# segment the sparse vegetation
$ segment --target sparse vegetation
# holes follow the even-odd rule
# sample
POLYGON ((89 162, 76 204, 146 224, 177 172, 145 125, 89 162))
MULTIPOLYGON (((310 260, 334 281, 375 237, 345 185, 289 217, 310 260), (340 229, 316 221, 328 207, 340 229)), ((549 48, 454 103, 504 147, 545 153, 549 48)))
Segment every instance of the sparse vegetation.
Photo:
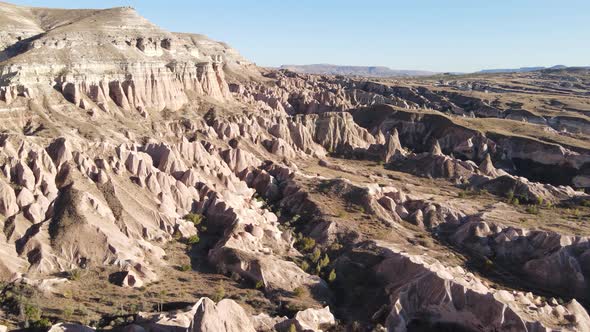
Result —
POLYGON ((535 215, 540 213, 540 210, 538 205, 527 205, 525 209, 526 212, 530 214, 535 214, 535 215))
POLYGON ((211 298, 214 302, 218 302, 222 300, 226 295, 226 291, 223 285, 219 285, 215 290, 215 291, 211 298))
POLYGON ((80 279, 82 275, 82 271, 79 269, 74 269, 67 272, 67 278, 72 281, 75 281, 80 280, 80 279))
POLYGON ((321 256, 321 250, 317 247, 316 247, 311 254, 310 259, 313 263, 317 263, 320 260, 321 256))
POLYGON ((74 312, 72 308, 68 307, 67 307, 62 310, 62 313, 65 319, 70 320, 74 312))
POLYGON ((466 188, 458 193, 458 197, 463 199, 471 197, 483 195, 488 194, 488 191, 484 189, 480 190, 474 190, 471 188, 466 188))
POLYGON ((299 298, 303 297, 303 296, 306 292, 305 288, 303 286, 299 286, 293 290, 293 295, 294 293, 295 297, 299 298))
POLYGON ((25 319, 28 321, 37 321, 41 319, 41 310, 35 305, 28 303, 24 305, 24 311, 25 319))
POLYGON ((507 193, 506 197, 509 203, 511 203, 515 196, 514 197, 514 192, 515 191, 511 190, 507 193))
POLYGON ((198 244, 200 240, 199 236, 197 235, 191 235, 187 240, 187 244, 192 245, 198 244))
POLYGON ((202 222, 203 220, 203 216, 200 214, 194 213, 190 213, 186 215, 185 215, 183 219, 184 219, 191 222, 195 225, 195 227, 199 226, 202 222))
POLYGON ((295 244, 297 248, 298 249, 302 251, 309 251, 315 247, 316 243, 314 239, 312 238, 303 236, 295 244))
POLYGON ((336 271, 333 269, 332 269, 329 274, 328 279, 329 282, 333 282, 336 280, 337 274, 336 276, 336 271))
POLYGON ((309 263, 307 261, 303 260, 300 265, 301 269, 304 271, 308 271, 309 269, 309 263))
POLYGON ((191 270, 191 265, 189 264, 184 264, 179 266, 179 270, 185 272, 191 270))
POLYGON ((488 258, 485 258, 484 263, 484 268, 490 270, 494 268, 494 262, 488 258))
POLYGON ((330 262, 329 256, 326 253, 323 258, 320 260, 319 264, 320 270, 328 265, 330 262))

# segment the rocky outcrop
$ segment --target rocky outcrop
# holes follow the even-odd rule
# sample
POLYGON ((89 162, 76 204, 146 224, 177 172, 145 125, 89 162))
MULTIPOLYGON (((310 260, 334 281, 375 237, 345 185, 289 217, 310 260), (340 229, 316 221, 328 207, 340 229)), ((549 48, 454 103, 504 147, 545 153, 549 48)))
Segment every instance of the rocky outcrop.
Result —
POLYGON ((328 307, 321 309, 308 309, 296 313, 292 320, 285 317, 271 317, 265 314, 253 316, 248 315, 244 309, 234 301, 229 299, 224 299, 216 303, 208 298, 201 298, 190 310, 177 313, 167 313, 156 315, 144 313, 139 314, 140 318, 134 326, 140 326, 147 331, 178 331, 211 332, 224 331, 228 332, 257 331, 288 331, 292 325, 299 331, 321 332, 320 327, 328 327, 335 324, 334 318, 328 307))
POLYGON ((394 158, 396 159, 401 156, 405 155, 405 151, 403 149, 399 140, 399 136, 398 131, 394 129, 393 133, 388 135, 385 143, 384 156, 384 162, 387 163, 392 162, 394 158))
MULTIPOLYGON (((9 217, 15 214, 19 210, 19 206, 17 203, 17 198, 13 189, 7 183, 0 179, 0 213, 5 216, 9 217)), ((22 204, 22 198, 21 201, 22 204)))
MULTIPOLYGON (((222 101, 231 99, 224 71, 225 65, 247 71, 256 70, 236 52, 227 47, 200 36, 176 35, 163 30, 150 23, 129 7, 94 11, 87 15, 72 15, 70 20, 64 26, 57 22, 54 26, 34 26, 34 36, 27 39, 16 40, 2 52, 3 61, 0 65, 0 76, 2 80, 0 99, 8 104, 20 96, 30 98, 34 96, 49 95, 52 89, 56 89, 62 93, 66 100, 84 109, 96 108, 108 112, 113 110, 113 106, 126 110, 138 111, 144 116, 146 110, 178 109, 188 102, 189 95, 203 95, 222 101), (116 34, 117 29, 125 28, 126 34, 116 34), (93 27, 92 31, 88 30, 89 25, 93 27), (75 49, 79 52, 68 52, 75 49), (69 56, 61 56, 65 52, 69 56)), ((20 15, 31 16, 48 14, 29 8, 19 8, 20 15)))
POLYGON ((376 273, 385 280, 393 307, 387 318, 387 328, 392 331, 406 331, 408 325, 415 321, 420 321, 425 316, 434 317, 439 326, 452 326, 470 330, 487 331, 504 330, 523 331, 552 329, 560 327, 570 331, 583 330, 589 326, 590 318, 586 312, 580 309, 580 304, 574 300, 564 306, 539 302, 530 294, 500 290, 493 290, 462 269, 445 267, 439 263, 427 263, 427 257, 414 256, 381 242, 385 258, 376 268, 376 273))
POLYGON ((91 332, 95 331, 95 330, 87 326, 77 324, 67 323, 59 323, 50 327, 48 331, 51 332, 91 332))
POLYGON ((377 105, 372 107, 355 110, 353 115, 357 123, 371 132, 386 132, 396 129, 399 133, 400 140, 404 146, 418 152, 430 151, 433 142, 438 141, 442 152, 473 161, 479 163, 484 161, 488 154, 495 165, 501 165, 512 173, 527 177, 529 180, 557 185, 575 185, 580 187, 586 174, 585 166, 589 161, 590 153, 582 148, 557 144, 550 139, 544 141, 531 137, 510 135, 492 130, 485 131, 468 127, 443 114, 430 111, 420 112, 398 108, 390 105, 377 105), (534 169, 543 169, 543 172, 535 172, 534 169))
POLYGON ((518 273, 523 273, 528 281, 535 284, 539 287, 560 294, 564 294, 584 300, 590 285, 588 279, 590 275, 585 266, 590 247, 587 237, 567 236, 553 232, 520 228, 500 225, 495 222, 487 221, 488 216, 484 214, 475 216, 466 217, 462 222, 455 226, 446 226, 447 230, 454 229, 449 239, 456 245, 466 249, 479 256, 488 257, 498 264, 518 273))

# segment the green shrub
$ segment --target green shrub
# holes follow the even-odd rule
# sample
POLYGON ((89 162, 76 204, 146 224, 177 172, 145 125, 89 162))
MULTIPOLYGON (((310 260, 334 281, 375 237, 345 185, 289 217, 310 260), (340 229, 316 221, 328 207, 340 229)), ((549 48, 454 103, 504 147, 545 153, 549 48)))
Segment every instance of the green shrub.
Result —
POLYGON ((305 288, 301 286, 299 286, 293 290, 293 294, 298 298, 302 298, 305 293, 305 288))
POLYGON ((321 257, 321 251, 320 249, 316 247, 311 254, 310 259, 313 263, 317 263, 321 257))
POLYGON ((257 282, 255 286, 256 289, 263 289, 264 287, 264 282, 261 280, 257 282))
POLYGON ((507 194, 506 197, 510 203, 514 198, 514 191, 510 190, 507 194))
POLYGON ((79 269, 74 269, 67 272, 67 278, 72 281, 75 281, 80 280, 80 279, 82 275, 82 271, 79 269))
POLYGON ((331 244, 329 248, 332 251, 338 251, 342 249, 343 247, 340 243, 336 242, 335 242, 331 244))
POLYGON ((37 321, 41 319, 41 311, 37 306, 30 304, 26 304, 24 309, 24 313, 26 320, 31 321, 37 321))
POLYGON ((296 325, 292 323, 289 327, 289 330, 287 331, 292 332, 297 332, 297 330, 296 325))
POLYGON ((319 263, 320 269, 326 267, 330 262, 329 256, 326 253, 322 259, 321 259, 319 263))
POLYGON ((331 282, 335 281, 337 276, 335 271, 336 270, 332 269, 329 274, 328 279, 329 282, 331 282))
POLYGON ((525 209, 526 212, 530 214, 539 214, 539 207, 536 205, 528 205, 525 209))
POLYGON ((187 239, 187 243, 190 245, 193 245, 199 243, 200 239, 198 235, 192 235, 187 239))
POLYGON ((318 265, 317 263, 314 269, 314 274, 319 275, 319 272, 320 274, 322 268, 319 262, 318 261, 318 265))
POLYGON ((191 270, 191 265, 189 264, 184 264, 179 266, 179 270, 185 272, 191 270))
POLYGON ((316 244, 315 240, 309 237, 302 237, 297 243, 299 248, 304 251, 308 251, 314 248, 316 244))
POLYGON ((33 321, 31 323, 31 327, 35 329, 43 329, 43 330, 47 329, 53 325, 51 321, 49 319, 45 318, 40 318, 39 320, 33 321))
POLYGON ((203 220, 203 216, 200 214, 194 213, 190 213, 186 215, 185 215, 183 219, 184 219, 191 222, 196 226, 200 225, 203 220))
POLYGON ((575 218, 576 216, 576 218, 580 216, 580 210, 576 208, 575 209, 571 209, 571 213, 572 213, 575 218))
POLYGON ((308 271, 309 267, 309 263, 307 261, 303 261, 300 265, 301 269, 305 271, 308 271))
POLYGON ((225 298, 226 292, 224 287, 222 286, 224 285, 221 285, 217 287, 214 294, 212 295, 212 299, 214 302, 218 302, 225 298))
POLYGON ((72 308, 64 308, 62 311, 63 316, 68 320, 70 319, 74 312, 72 308))

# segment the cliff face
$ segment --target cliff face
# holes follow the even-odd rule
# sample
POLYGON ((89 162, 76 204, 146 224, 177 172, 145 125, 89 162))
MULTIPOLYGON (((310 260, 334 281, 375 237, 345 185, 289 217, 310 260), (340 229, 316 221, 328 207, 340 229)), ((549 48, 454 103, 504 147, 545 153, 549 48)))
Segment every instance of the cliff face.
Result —
POLYGON ((227 45, 209 40, 202 36, 170 33, 161 29, 147 21, 130 8, 118 8, 94 11, 75 11, 70 18, 60 21, 58 16, 52 24, 42 21, 47 14, 41 10, 18 7, 5 7, 5 11, 28 23, 28 28, 24 31, 10 21, 1 22, 5 44, 1 45, 0 60, 0 99, 9 104, 18 96, 31 97, 44 94, 53 89, 61 92, 67 100, 82 108, 97 107, 107 112, 112 104, 126 110, 165 109, 177 110, 188 101, 188 94, 203 95, 219 101, 231 100, 224 70, 255 70, 253 66, 227 45))

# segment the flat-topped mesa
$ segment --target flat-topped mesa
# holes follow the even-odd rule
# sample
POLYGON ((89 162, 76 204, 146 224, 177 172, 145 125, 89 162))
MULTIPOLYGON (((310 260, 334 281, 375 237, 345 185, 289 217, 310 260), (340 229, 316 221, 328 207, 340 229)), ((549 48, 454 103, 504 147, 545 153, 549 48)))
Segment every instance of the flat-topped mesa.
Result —
POLYGON ((220 101, 230 100, 231 96, 224 71, 238 69, 249 70, 255 67, 225 44, 212 41, 201 35, 176 34, 160 29, 127 7, 99 10, 78 11, 31 8, 0 4, 0 16, 17 15, 27 24, 26 34, 9 20, 0 19, 0 24, 7 41, 0 45, 0 99, 8 104, 20 96, 31 98, 48 94, 53 90, 60 91, 67 100, 83 108, 91 108, 95 106, 105 111, 114 106, 124 109, 178 109, 188 101, 190 95, 204 95, 220 101))

